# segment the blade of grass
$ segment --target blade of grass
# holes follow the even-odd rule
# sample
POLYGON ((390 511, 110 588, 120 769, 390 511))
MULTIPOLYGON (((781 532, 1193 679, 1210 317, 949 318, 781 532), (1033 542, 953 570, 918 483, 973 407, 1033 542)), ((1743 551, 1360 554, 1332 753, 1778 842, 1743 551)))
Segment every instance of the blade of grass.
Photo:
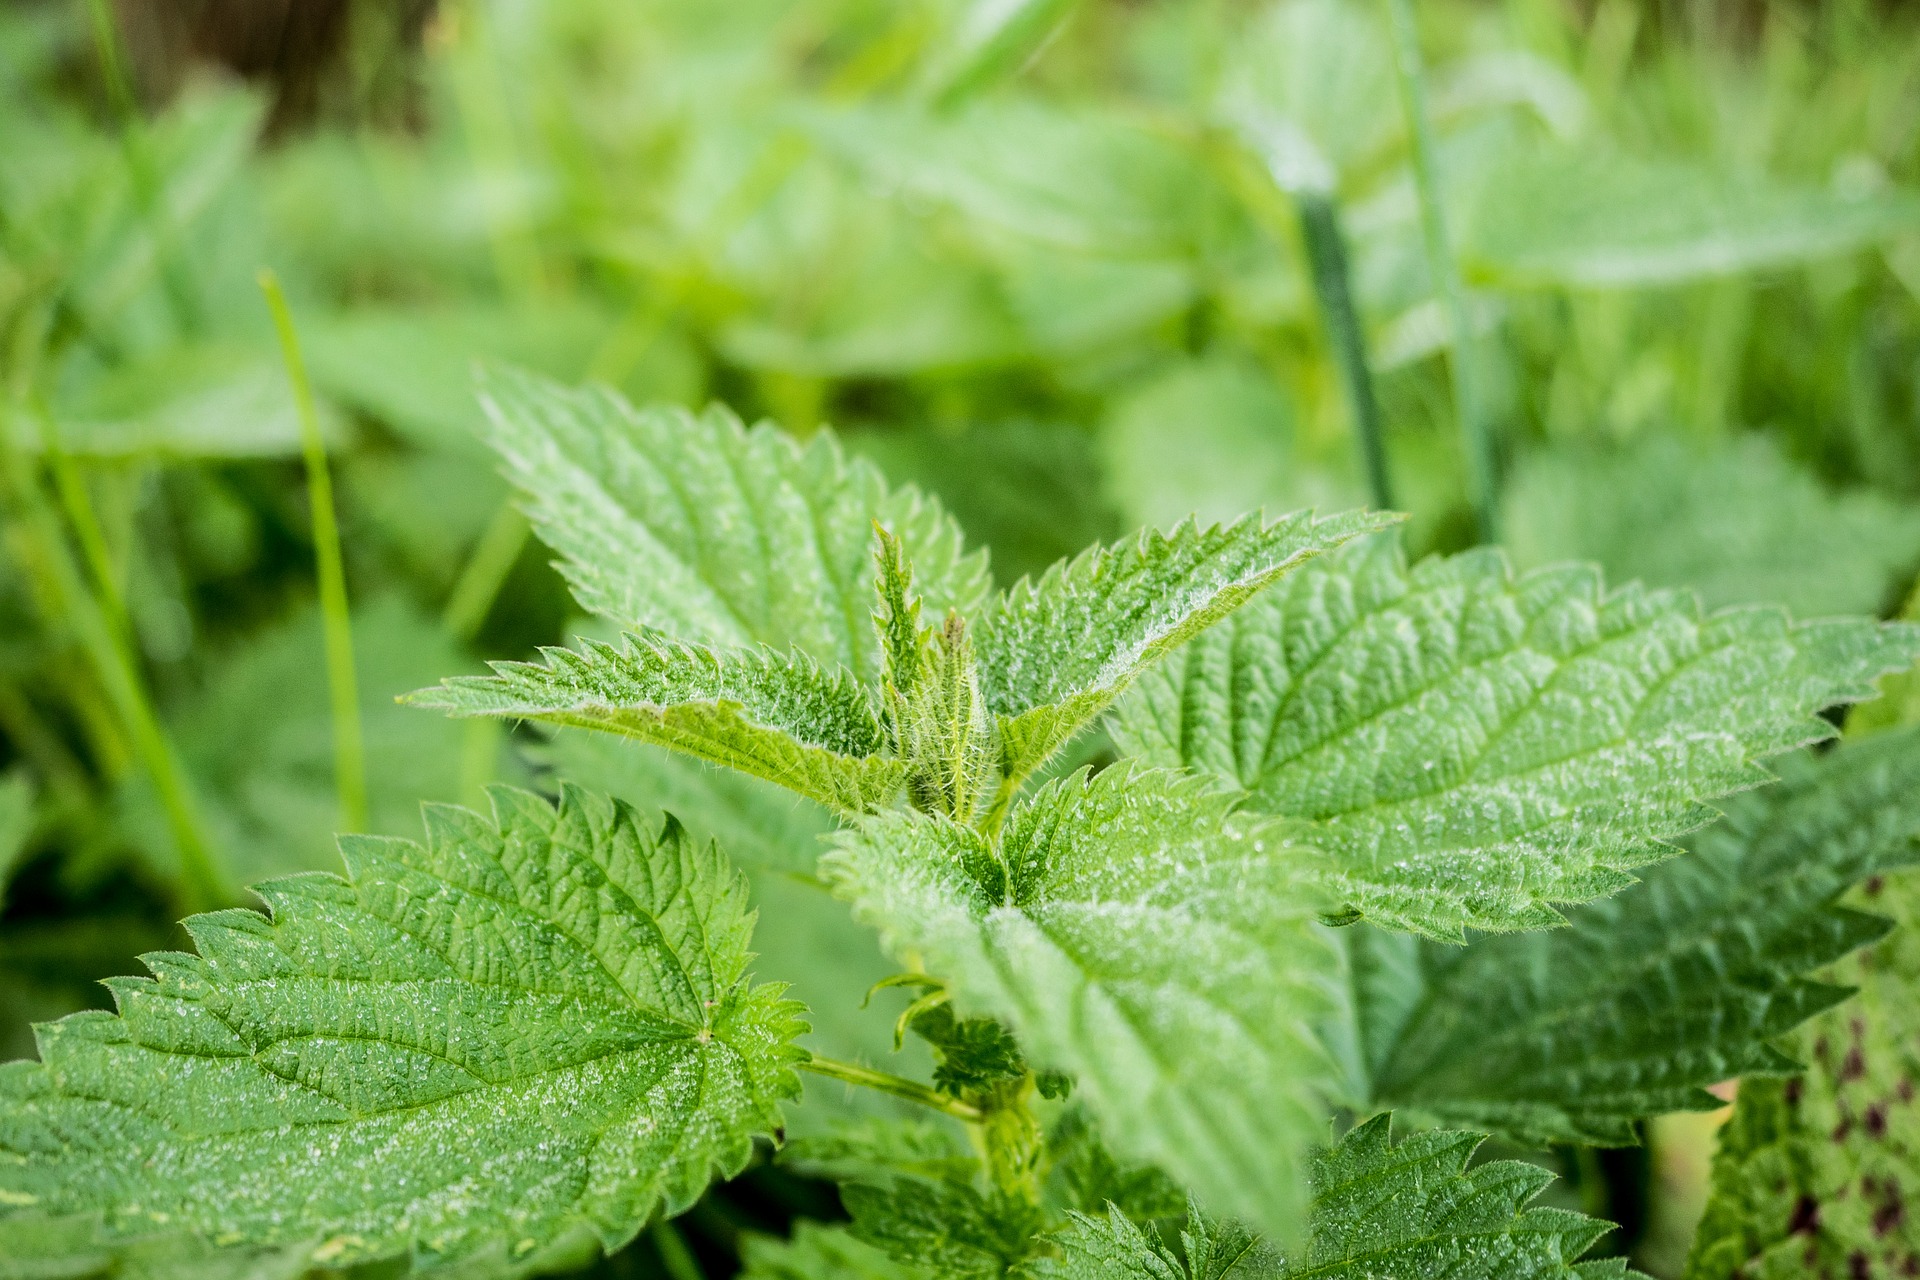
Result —
POLYGON ((1482 542, 1495 540, 1495 475, 1492 445, 1461 277, 1451 244, 1438 189, 1436 150, 1425 88, 1425 74, 1411 0, 1386 0, 1393 36, 1395 68, 1408 132, 1428 267, 1451 329, 1450 366, 1452 397, 1462 442, 1469 499, 1482 542))
POLYGON ((531 527, 510 498, 503 502, 475 544, 450 593, 442 613, 442 623, 451 634, 463 641, 471 640, 484 623, 498 594, 527 540, 531 527))
POLYGON ((112 625, 100 601, 90 592, 43 490, 13 447, 12 427, 0 432, 0 490, 28 559, 36 566, 45 608, 55 622, 71 628, 158 795, 180 865, 183 905, 191 912, 227 905, 235 899, 220 860, 204 832, 185 772, 154 708, 142 674, 122 630, 112 625))
POLYGON ((1340 229, 1336 199, 1330 194, 1304 193, 1298 196, 1300 225, 1322 321, 1345 387, 1373 504, 1383 510, 1394 506, 1384 435, 1384 427, 1367 360, 1365 340, 1352 295, 1350 270, 1344 237, 1340 229))
POLYGON ((361 722, 349 608, 339 533, 326 452, 312 390, 307 376, 291 314, 275 273, 262 267, 257 278, 273 317, 299 417, 308 487, 332 712, 336 787, 343 826, 346 831, 363 831, 367 823, 367 790, 361 722))
POLYGON ((649 1236, 661 1260, 664 1270, 671 1280, 704 1280, 703 1272, 693 1254, 678 1230, 671 1222, 662 1219, 655 1222, 649 1230, 649 1236))

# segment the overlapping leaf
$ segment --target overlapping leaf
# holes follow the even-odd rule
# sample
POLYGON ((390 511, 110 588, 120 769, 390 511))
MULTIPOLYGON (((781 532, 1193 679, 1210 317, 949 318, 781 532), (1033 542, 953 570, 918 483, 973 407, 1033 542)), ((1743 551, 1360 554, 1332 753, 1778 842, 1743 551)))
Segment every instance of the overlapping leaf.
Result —
POLYGON ((823 1225, 803 1220, 797 1223, 791 1240, 750 1237, 743 1248, 742 1280, 923 1280, 927 1273, 897 1262, 873 1246, 860 1240, 844 1227, 823 1225))
POLYGON ((1234 1224, 1213 1222, 1196 1209, 1190 1211, 1178 1254, 1114 1210, 1104 1220, 1076 1215, 1073 1225, 1058 1237, 1060 1256, 1032 1268, 1040 1280, 1215 1280, 1228 1276, 1259 1280, 1599 1280, 1629 1276, 1624 1259, 1576 1262, 1609 1228, 1609 1224, 1572 1211, 1528 1205, 1553 1179, 1536 1165, 1508 1160, 1467 1167, 1481 1135, 1432 1130, 1392 1144, 1390 1116, 1382 1115, 1352 1130, 1313 1160, 1307 1241, 1296 1258, 1288 1259, 1234 1224))
POLYGON ((1651 869, 1644 882, 1613 898, 1570 911, 1568 929, 1476 939, 1466 950, 1363 929, 1346 933, 1354 1007, 1342 1040, 1353 1039, 1358 1105, 1415 1107, 1448 1121, 1483 1126, 1526 1141, 1634 1142, 1633 1121, 1656 1113, 1721 1106, 1703 1087, 1726 1079, 1793 1069, 1771 1043, 1846 993, 1812 977, 1817 970, 1885 932, 1885 921, 1834 904, 1856 881, 1920 859, 1920 732, 1904 731, 1843 748, 1818 760, 1790 758, 1780 783, 1739 798, 1723 820, 1692 838, 1687 855, 1651 869))
POLYGON ((1009 590, 981 620, 977 641, 983 692, 1000 721, 1004 767, 1011 776, 1022 777, 1107 707, 1152 663, 1251 599, 1255 593, 1315 555, 1392 523, 1397 517, 1354 511, 1321 519, 1303 511, 1270 524, 1254 518, 1202 528, 1195 521, 1182 524, 1169 533, 1148 532, 1117 546, 1093 549, 1009 590))
POLYGON ((153 954, 154 978, 115 981, 120 1015, 81 1014, 41 1028, 42 1061, 0 1067, 0 1204, 19 1212, 98 1213, 114 1235, 183 1231, 223 1244, 313 1245, 313 1261, 334 1264, 411 1252, 425 1265, 471 1258, 523 1258, 582 1230, 610 1247, 631 1238, 653 1212, 685 1207, 715 1174, 744 1164, 753 1135, 778 1127, 778 1099, 793 1092, 797 1007, 745 978, 751 920, 742 884, 711 846, 696 849, 673 824, 654 834, 625 806, 569 788, 557 809, 526 793, 496 789, 494 820, 450 807, 429 810, 429 844, 359 836, 343 841, 349 879, 309 873, 261 886, 274 919, 235 910, 190 921, 201 955, 153 954))
POLYGON ((991 1013, 1010 1024, 1034 1064, 1070 1073, 1121 1153, 1164 1166, 1224 1211, 1287 1229, 1298 1184, 1298 1156, 1318 1128, 1318 1094, 1328 1066, 1308 1026, 1327 1001, 1331 956, 1311 925, 1314 902, 1297 867, 1298 853, 1257 823, 1230 815, 1230 802, 1201 781, 1116 767, 1090 779, 1081 774, 1050 784, 1013 810, 1000 837, 948 822, 899 814, 876 815, 843 833, 822 869, 897 957, 913 956, 947 981, 961 1010, 991 1013))
POLYGON ((779 784, 827 806, 857 812, 882 804, 900 788, 905 765, 879 755, 885 741, 869 697, 844 670, 825 670, 803 654, 778 655, 769 650, 710 649, 644 636, 628 636, 618 645, 588 640, 581 651, 544 648, 544 663, 496 663, 493 677, 459 677, 413 696, 415 703, 459 715, 508 717, 607 730, 678 750, 779 784))
POLYGON ((1316 1160, 1312 1173, 1311 1240, 1303 1256, 1282 1275, 1347 1280, 1392 1276, 1401 1280, 1585 1280, 1628 1276, 1625 1259, 1576 1262, 1609 1228, 1609 1224, 1568 1210, 1527 1206, 1553 1179, 1537 1165, 1507 1159, 1468 1167, 1481 1135, 1443 1130, 1420 1133, 1393 1145, 1390 1116, 1382 1115, 1356 1128, 1316 1160))
POLYGON ((830 669, 843 666, 864 684, 877 683, 881 660, 870 618, 873 522, 877 519, 903 541, 930 616, 976 608, 989 587, 984 556, 966 554, 958 531, 937 505, 911 490, 889 490, 871 464, 847 458, 825 432, 803 447, 768 425, 747 429, 721 408, 696 416, 679 409, 636 409, 607 388, 570 389, 524 373, 496 370, 481 385, 492 436, 542 538, 563 555, 562 568, 583 605, 623 626, 653 630, 677 640, 726 647, 760 644, 796 648, 830 669))
POLYGON ((1910 870, 1869 881, 1858 897, 1861 905, 1893 916, 1896 930, 1877 946, 1838 966, 1832 977, 1859 987, 1857 996, 1808 1023, 1785 1043, 1808 1066, 1802 1077, 1742 1080, 1732 1117, 1720 1132, 1710 1196, 1686 1269, 1687 1280, 1851 1280, 1858 1276, 1901 1276, 1920 1252, 1920 1125, 1916 1124, 1914 1099, 1920 1087, 1920 879, 1910 870))
POLYGON ((1554 904, 1591 900, 1633 883, 1628 871, 1672 852, 1663 842, 1712 818, 1703 801, 1767 780, 1757 761, 1833 733, 1816 710, 1871 696, 1874 676, 1909 664, 1920 643, 1913 628, 1847 620, 1793 624, 1778 610, 1732 610, 1703 618, 1692 597, 1629 587, 1607 594, 1594 570, 1576 565, 1513 576, 1496 552, 1476 552, 1408 567, 1389 540, 1377 540, 1313 563, 1268 591, 1144 679, 1118 718, 1115 735, 1123 750, 1157 764, 1180 764, 1222 779, 1254 810, 1295 820, 1295 836, 1325 853, 1324 874, 1334 894, 1379 923, 1457 942, 1469 928, 1503 931, 1559 924, 1554 904))

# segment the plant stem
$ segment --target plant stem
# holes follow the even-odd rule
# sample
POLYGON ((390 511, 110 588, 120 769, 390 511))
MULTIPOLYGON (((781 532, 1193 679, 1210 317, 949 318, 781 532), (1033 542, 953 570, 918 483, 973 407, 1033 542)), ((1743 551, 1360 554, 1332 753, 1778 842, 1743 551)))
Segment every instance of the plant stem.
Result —
POLYGON ((820 1057, 816 1055, 797 1065, 804 1070, 890 1094, 928 1107, 974 1124, 984 1119, 984 1113, 977 1107, 940 1093, 926 1085, 881 1071, 820 1057))
POLYGON ((126 604, 115 573, 105 535, 84 482, 62 444, 55 423, 43 407, 36 406, 32 413, 38 419, 44 459, 51 474, 62 506, 77 538, 94 583, 94 588, 108 621, 130 646, 135 638, 126 604))
POLYGON ((500 590, 526 542, 530 531, 528 523, 509 497, 504 501, 476 542, 451 591, 442 612, 442 623, 451 634, 462 641, 471 640, 484 623, 500 590))
POLYGON ((221 866, 202 829, 190 789, 176 753, 159 720, 124 632, 110 623, 101 602, 89 591, 38 480, 29 474, 12 445, 11 428, 0 428, 0 488, 36 558, 50 616, 72 627, 98 679, 158 794, 180 863, 186 909, 190 911, 215 907, 232 900, 221 866))
POLYGON ((343 829, 362 832, 367 826, 367 788, 359 701, 342 552, 324 441, 292 318, 276 275, 262 267, 257 279, 272 313, 299 416, 308 485, 319 594, 331 699, 336 785, 343 829))
POLYGON ((1412 160, 1429 270, 1451 327, 1451 391, 1462 440, 1468 492, 1482 541, 1493 541, 1496 531, 1493 448, 1478 373, 1464 289, 1449 237, 1438 187, 1435 146, 1425 91, 1425 76, 1411 0, 1386 0, 1393 34, 1396 70, 1411 143, 1412 160))
POLYGON ((678 1229, 665 1219, 659 1219, 649 1229, 649 1236, 660 1258, 667 1275, 673 1280, 704 1280, 702 1270, 678 1229))
POLYGON ((1337 205, 1331 193, 1303 192, 1297 198, 1301 230, 1326 334, 1344 381, 1374 507, 1386 510, 1394 505, 1385 448, 1383 423, 1368 364, 1364 337, 1353 298, 1346 244, 1339 225, 1337 205))

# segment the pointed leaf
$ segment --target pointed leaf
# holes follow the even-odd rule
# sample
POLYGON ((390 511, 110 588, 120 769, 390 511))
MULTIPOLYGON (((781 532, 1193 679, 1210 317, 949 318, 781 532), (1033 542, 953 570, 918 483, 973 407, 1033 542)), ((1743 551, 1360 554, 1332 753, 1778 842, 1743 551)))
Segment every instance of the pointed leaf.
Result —
POLYGON ((1390 1116, 1384 1114, 1354 1129, 1316 1160, 1312 1172, 1311 1241, 1302 1259, 1281 1274, 1330 1280, 1367 1280, 1388 1276, 1401 1280, 1592 1280, 1628 1275, 1624 1258, 1578 1264, 1575 1260, 1610 1229, 1607 1223, 1568 1210, 1527 1206, 1554 1179, 1538 1166, 1508 1159, 1467 1167, 1481 1135, 1446 1131, 1422 1132, 1393 1145, 1390 1116))
POLYGON ((902 540, 925 606, 933 616, 976 609, 989 590, 985 556, 965 554, 959 531, 936 504, 910 489, 890 490, 870 463, 848 459, 825 431, 803 447, 769 425, 747 429, 721 408, 696 416, 676 408, 637 409, 606 388, 571 389, 518 371, 496 370, 484 377, 481 394, 495 444, 541 537, 563 556, 561 566, 583 606, 625 627, 653 629, 675 639, 718 646, 794 646, 827 667, 846 667, 864 684, 877 684, 883 661, 872 621, 873 522, 877 520, 902 540))
POLYGON ((1114 701, 1142 671, 1183 642, 1227 616, 1265 586, 1314 555, 1392 523, 1397 517, 1361 511, 1319 519, 1302 512, 1265 525, 1257 518, 1203 528, 1190 521, 1168 533, 1144 532, 1130 542, 1091 550, 1053 567, 1037 582, 1023 580, 998 600, 981 622, 976 640, 983 693, 1000 720, 1006 773, 1017 779, 1030 772, 1114 701))
POLYGON ((626 636, 619 645, 587 640, 582 651, 543 648, 544 663, 495 663, 493 677, 457 677, 411 696, 411 702, 457 715, 509 717, 606 730, 667 747, 777 783, 821 803, 853 812, 871 808, 891 798, 903 781, 904 764, 880 756, 885 741, 869 698, 845 671, 826 671, 801 654, 782 656, 767 650, 712 650, 646 636, 626 636))
POLYGON ((1895 928, 1880 944, 1838 965, 1828 976, 1858 988, 1857 994, 1796 1031, 1783 1046, 1807 1067, 1793 1079, 1742 1079, 1732 1117, 1721 1130, 1712 1172, 1712 1189, 1685 1273, 1689 1280, 1830 1280, 1903 1275, 1920 1250, 1920 1125, 1915 1122, 1914 1098, 1920 1091, 1920 872, 1910 869, 1867 881, 1856 902, 1893 918, 1895 928))
POLYGON ((1573 565, 1513 577, 1499 554, 1481 551, 1407 567, 1396 546, 1384 539, 1321 560, 1284 581, 1144 680, 1117 720, 1116 742, 1154 764, 1183 764, 1227 781, 1253 810, 1296 820, 1295 838, 1322 849, 1331 891, 1378 923, 1457 942, 1468 928, 1498 931, 1553 926, 1562 919, 1551 904, 1588 901, 1633 883, 1627 871, 1670 854, 1664 842, 1712 818, 1702 802, 1768 779, 1756 761, 1832 734, 1818 709, 1871 696, 1876 674, 1908 665, 1920 645, 1916 629, 1855 619, 1796 624, 1774 609, 1731 610, 1703 618, 1691 596, 1629 587, 1606 594, 1595 570, 1573 565))
POLYGON ((1313 903, 1295 866, 1299 855, 1254 823, 1230 815, 1228 801, 1197 780, 1120 768, 1054 782, 1014 809, 999 840, 949 821, 895 813, 874 816, 841 833, 822 870, 897 958, 913 956, 948 983, 960 1011, 989 1013, 1006 1021, 1035 1065, 1070 1073, 1118 1151, 1163 1166, 1223 1210, 1285 1230, 1298 1182, 1297 1156, 1319 1127, 1318 1087, 1328 1067, 1306 1024, 1325 1006, 1330 954, 1311 926, 1313 903))
POLYGON ((743 884, 711 846, 696 849, 673 823, 655 834, 622 805, 569 788, 557 809, 528 793, 495 789, 493 819, 447 807, 429 808, 429 844, 362 836, 343 840, 349 878, 308 873, 260 887, 275 916, 228 910, 189 921, 201 954, 155 953, 152 978, 113 982, 121 1014, 84 1013, 41 1027, 41 1060, 0 1067, 0 1205, 42 1212, 98 1212, 113 1234, 184 1230, 219 1243, 313 1244, 313 1261, 336 1264, 413 1252, 422 1262, 529 1257, 569 1234, 585 1230, 609 1248, 630 1239, 653 1213, 686 1207, 715 1175, 744 1165, 754 1136, 780 1125, 778 1100, 795 1092, 797 1007, 745 977, 751 923, 743 884))
POLYGON ((1674 1110, 1710 1110, 1722 1105, 1704 1087, 1732 1077, 1776 1073, 1789 1066, 1771 1043, 1846 993, 1811 975, 1886 931, 1885 921, 1834 905, 1843 890, 1869 876, 1920 860, 1920 731, 1904 731, 1846 746, 1819 759, 1789 758, 1779 783, 1738 799, 1725 819, 1690 839, 1688 855, 1652 868, 1642 885, 1570 912, 1566 930, 1475 939, 1465 950, 1361 929, 1348 934, 1361 1048, 1362 1107, 1411 1106, 1451 1122, 1471 1122, 1527 1142, 1633 1143, 1634 1120, 1674 1110))

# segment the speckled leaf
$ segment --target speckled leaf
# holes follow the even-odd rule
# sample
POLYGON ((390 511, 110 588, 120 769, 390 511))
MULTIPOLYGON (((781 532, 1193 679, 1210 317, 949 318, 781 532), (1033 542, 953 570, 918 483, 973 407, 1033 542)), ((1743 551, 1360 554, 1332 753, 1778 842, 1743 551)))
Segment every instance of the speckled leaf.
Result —
POLYGON ((841 833, 822 870, 897 958, 915 957, 947 983, 962 1012, 990 1013, 1008 1023, 1035 1066, 1069 1072, 1117 1151, 1167 1168, 1219 1209, 1286 1231, 1297 1222, 1298 1156, 1320 1127, 1318 1089, 1330 1069, 1309 1028, 1326 1005, 1332 954, 1310 924, 1315 903, 1297 868, 1300 855, 1255 822, 1231 815, 1229 800, 1200 780, 1120 767, 1053 782, 1014 808, 998 838, 950 822, 898 813, 872 817, 841 833))
POLYGON ((1144 532, 1125 544, 1092 549, 1051 569, 1037 581, 1024 580, 1002 596, 980 622, 976 640, 983 694, 1000 723, 1005 772, 1022 778, 1104 710, 1151 664, 1191 637, 1225 617, 1267 585, 1316 554, 1393 523, 1397 516, 1351 512, 1320 519, 1301 512, 1267 525, 1255 517, 1205 528, 1188 521, 1168 533, 1144 532))
POLYGON ((186 1230, 220 1244, 312 1245, 314 1261, 335 1264, 412 1252, 422 1264, 527 1256, 582 1230, 611 1247, 631 1238, 654 1212, 685 1208, 715 1174, 739 1169, 755 1135, 779 1126, 778 1099, 794 1092, 798 1007, 745 977, 751 921, 743 883, 712 846, 697 848, 672 823, 656 834, 619 803, 568 788, 557 809, 527 792, 493 790, 495 817, 431 806, 427 846, 379 836, 343 839, 348 879, 308 873, 261 886, 273 919, 236 909, 189 920, 200 954, 158 953, 147 958, 155 977, 114 981, 120 1014, 84 1013, 40 1027, 41 1060, 0 1067, 0 1204, 24 1211, 98 1212, 112 1235, 186 1230))
POLYGON ((1157 764, 1182 764, 1225 780, 1253 810, 1296 820, 1295 838, 1321 849, 1330 890, 1377 923, 1458 942, 1469 928, 1503 932, 1560 924, 1554 905, 1600 898, 1634 882, 1628 871, 1672 853, 1664 843, 1715 816, 1702 802, 1767 780, 1758 760, 1832 735, 1818 709, 1871 696, 1874 676, 1909 664, 1920 645, 1916 629, 1855 619, 1794 624, 1776 609, 1731 610, 1703 618, 1690 595, 1627 587, 1607 594, 1593 568, 1567 565, 1514 577, 1499 554, 1485 550, 1408 566, 1391 540, 1379 539, 1317 561, 1277 585, 1145 678, 1120 714, 1115 736, 1123 750, 1157 764))
POLYGON ((1231 1222, 1213 1223, 1196 1208, 1190 1208, 1179 1255, 1165 1246, 1153 1233, 1134 1224, 1116 1206, 1109 1206, 1104 1218, 1074 1213, 1067 1229, 1055 1235, 1056 1257, 1039 1260, 1027 1269, 1034 1280, 1219 1280, 1231 1274, 1239 1280, 1277 1280, 1280 1263, 1256 1236, 1231 1222))
POLYGON ((1303 1257, 1279 1274, 1335 1280, 1598 1280, 1628 1276, 1625 1259, 1574 1261, 1610 1229, 1608 1223, 1567 1210, 1527 1206, 1554 1179, 1543 1168, 1516 1160, 1495 1161, 1467 1167, 1481 1135, 1447 1131, 1422 1132, 1393 1145, 1390 1116, 1382 1115, 1356 1128, 1316 1159, 1312 1168, 1311 1239, 1303 1257))
POLYGON ((561 566, 583 606, 628 628, 650 628, 678 640, 721 646, 761 644, 797 648, 828 667, 843 666, 869 685, 881 675, 879 642, 871 622, 873 521, 879 521, 899 536, 914 567, 916 586, 931 617, 976 609, 990 590, 985 556, 966 554, 958 529, 935 503, 911 489, 889 490, 872 464, 845 456, 829 432, 803 446, 767 424, 748 429, 718 406, 696 416, 677 408, 637 409, 606 388, 571 389, 528 374, 497 369, 482 381, 481 396, 498 449, 541 537, 563 556, 561 566))
POLYGON ((1704 1088, 1723 1079, 1794 1069, 1770 1043, 1844 995, 1846 990, 1812 979, 1815 971, 1885 933, 1886 921, 1834 905, 1857 880, 1920 860, 1920 731, 1909 730, 1784 763, 1782 782, 1737 799, 1725 819, 1691 838, 1688 855, 1652 868, 1643 885, 1569 912, 1569 929, 1477 939, 1464 949, 1366 929, 1345 931, 1354 999, 1351 1030, 1357 1106, 1411 1106, 1447 1121, 1484 1126, 1522 1141, 1629 1144, 1635 1119, 1677 1110, 1707 1110, 1723 1105, 1704 1088))
POLYGON ((617 645, 587 640, 580 651, 543 648, 544 663, 495 663, 493 677, 456 677, 411 696, 411 702, 459 715, 506 717, 605 730, 661 745, 783 785, 813 800, 842 810, 861 811, 889 800, 900 787, 906 766, 878 755, 885 741, 869 697, 845 670, 824 670, 803 654, 780 655, 766 649, 719 650, 630 635, 617 645))
POLYGON ((1786 1042, 1789 1051, 1809 1064, 1799 1079, 1744 1079, 1713 1165, 1712 1193, 1685 1272, 1689 1280, 1829 1280, 1905 1276, 1920 1266, 1920 1125, 1915 1098, 1920 1085, 1920 873, 1909 870, 1865 886, 1860 905, 1894 916, 1897 928, 1881 944, 1838 967, 1833 977, 1859 986, 1859 995, 1809 1023, 1786 1042))

